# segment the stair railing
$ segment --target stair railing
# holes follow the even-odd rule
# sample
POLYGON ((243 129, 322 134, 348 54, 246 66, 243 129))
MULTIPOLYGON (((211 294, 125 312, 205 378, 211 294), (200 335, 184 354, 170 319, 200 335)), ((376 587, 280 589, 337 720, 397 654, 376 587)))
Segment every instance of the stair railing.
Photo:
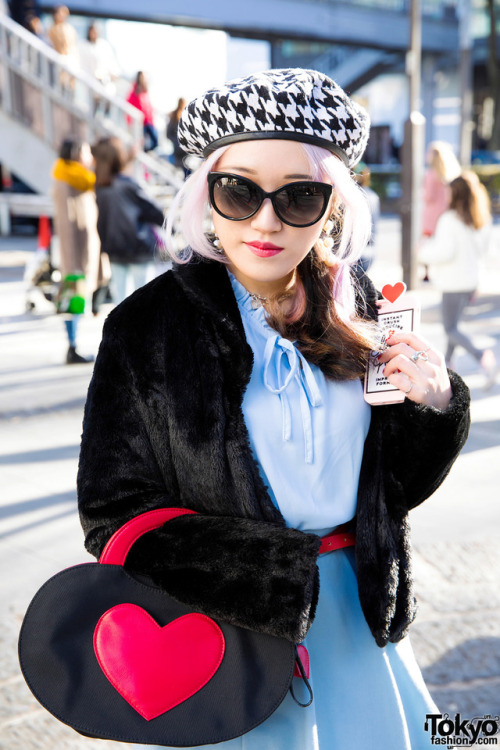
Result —
POLYGON ((182 183, 172 166, 162 159, 143 152, 140 146, 143 139, 142 124, 143 114, 123 100, 112 95, 95 79, 7 16, 0 14, 0 108, 12 119, 27 127, 53 149, 57 153, 63 138, 72 135, 91 143, 100 137, 112 135, 120 138, 123 142, 137 147, 136 161, 153 182, 177 191, 182 183))

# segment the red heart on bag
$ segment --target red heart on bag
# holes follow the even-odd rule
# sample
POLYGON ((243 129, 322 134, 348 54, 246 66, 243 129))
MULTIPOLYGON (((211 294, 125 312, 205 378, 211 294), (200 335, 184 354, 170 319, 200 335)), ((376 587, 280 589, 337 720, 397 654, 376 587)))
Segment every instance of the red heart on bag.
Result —
POLYGON ((406 290, 406 284, 403 282, 398 282, 393 285, 387 284, 382 288, 381 293, 384 298, 391 303, 394 303, 406 290))
POLYGON ((183 702, 203 688, 215 674, 223 659, 225 647, 224 635, 217 624, 207 616, 197 613, 184 615, 162 627, 142 608, 133 604, 120 604, 108 610, 100 619, 94 631, 94 648, 100 667, 112 685, 135 710, 148 721, 155 718, 183 702))

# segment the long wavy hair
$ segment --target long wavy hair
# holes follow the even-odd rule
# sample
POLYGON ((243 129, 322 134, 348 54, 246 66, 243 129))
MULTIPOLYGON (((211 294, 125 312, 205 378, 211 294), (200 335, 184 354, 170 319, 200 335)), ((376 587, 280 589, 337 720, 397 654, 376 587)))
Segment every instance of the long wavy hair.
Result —
POLYGON ((490 200, 486 189, 481 183, 478 177, 474 172, 468 171, 464 171, 462 175, 453 180, 450 185, 451 193, 450 208, 456 211, 460 218, 466 225, 479 229, 491 221, 490 200))
MULTIPOLYGON (((309 361, 320 366, 327 377, 335 380, 356 379, 364 373, 368 355, 376 346, 376 325, 357 314, 355 280, 351 268, 360 257, 369 239, 371 228, 371 216, 365 196, 352 177, 347 167, 335 156, 325 149, 300 142, 309 162, 313 180, 328 182, 335 186, 329 216, 334 225, 334 246, 330 249, 321 236, 297 268, 293 287, 287 295, 287 305, 283 304, 283 294, 277 298, 269 298, 266 304, 266 315, 269 325, 284 337, 296 342, 299 349, 309 361)), ((210 229, 210 211, 207 178, 228 146, 216 150, 186 181, 174 200, 167 218, 167 247, 173 260, 178 263, 188 263, 194 254, 227 264, 227 259, 214 247, 210 229), (177 241, 182 234, 182 242, 177 241)))

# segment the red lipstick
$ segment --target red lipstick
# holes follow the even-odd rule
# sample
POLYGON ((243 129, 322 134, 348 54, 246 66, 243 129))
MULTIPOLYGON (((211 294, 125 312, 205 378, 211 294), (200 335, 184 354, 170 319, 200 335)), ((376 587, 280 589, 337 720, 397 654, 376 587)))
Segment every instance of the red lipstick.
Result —
POLYGON ((275 245, 272 243, 255 241, 251 242, 245 243, 250 249, 252 253, 253 253, 259 257, 271 257, 281 252, 284 248, 280 246, 275 245))

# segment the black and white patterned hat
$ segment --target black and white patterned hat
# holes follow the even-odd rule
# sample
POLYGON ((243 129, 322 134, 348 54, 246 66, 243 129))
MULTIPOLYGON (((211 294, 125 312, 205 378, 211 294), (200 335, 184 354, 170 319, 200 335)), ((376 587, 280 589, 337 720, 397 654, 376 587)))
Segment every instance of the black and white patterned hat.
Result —
POLYGON ((295 68, 270 70, 228 82, 222 86, 205 92, 185 107, 179 122, 178 135, 180 145, 187 152, 204 158, 221 146, 244 140, 275 138, 296 140, 324 147, 336 154, 351 168, 359 161, 365 149, 369 133, 369 118, 367 112, 355 102, 332 80, 318 71, 295 68))

